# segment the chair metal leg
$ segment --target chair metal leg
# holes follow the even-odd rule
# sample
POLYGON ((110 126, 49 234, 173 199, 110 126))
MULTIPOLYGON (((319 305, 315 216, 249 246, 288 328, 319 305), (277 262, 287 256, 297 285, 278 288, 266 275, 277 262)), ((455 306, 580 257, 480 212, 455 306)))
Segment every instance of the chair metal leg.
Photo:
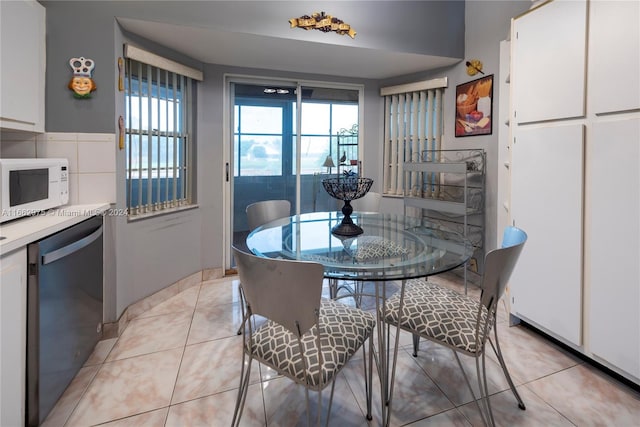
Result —
POLYGON ((237 331, 237 335, 242 335, 243 328, 245 327, 246 316, 243 316, 243 318, 241 322, 241 324, 237 331))
POLYGON ((328 279, 329 293, 330 299, 334 300, 337 296, 338 288, 338 284, 337 279, 330 279, 332 278, 328 279))
POLYGON ((239 425, 243 410, 249 385, 250 374, 251 370, 251 364, 253 359, 250 356, 247 366, 245 366, 246 358, 246 354, 243 349, 242 368, 240 378, 240 383, 233 417, 231 426, 235 427, 239 426, 239 425))
POLYGON ((526 407, 521 397, 517 391, 508 370, 501 351, 498 339, 497 328, 497 323, 494 327, 495 345, 490 338, 488 340, 491 346, 499 361, 501 367, 511 389, 515 397, 518 402, 518 407, 522 410, 526 410, 526 407))
POLYGON ((419 349, 420 336, 417 334, 413 334, 412 338, 413 340, 413 356, 416 357, 417 357, 419 349))
MULTIPOLYGON (((473 388, 464 368, 456 351, 452 349, 452 351, 461 370, 470 392, 475 403, 481 416, 484 425, 490 425, 484 410, 481 406, 479 400, 484 400, 483 399, 482 396, 478 399, 474 393, 473 388)), ((483 394, 484 387, 481 383, 480 378, 481 380, 479 361, 478 357, 476 357, 476 371, 479 384, 480 390, 481 395, 483 394)), ((488 399, 488 395, 486 398, 488 399)))
MULTIPOLYGON (((389 426, 391 419, 392 401, 397 363, 399 344, 401 329, 404 300, 404 292, 406 281, 403 280, 398 308, 398 316, 397 323, 395 326, 396 330, 393 357, 391 369, 391 376, 388 389, 387 414, 386 420, 383 420, 383 425, 389 426)), ((387 323, 387 336, 390 337, 390 327, 387 323)), ((387 360, 389 360, 389 350, 387 347, 387 360)))
MULTIPOLYGON (((241 335, 244 327, 245 326, 246 316, 244 312, 243 313, 243 318, 240 326, 237 331, 237 335, 241 335)), ((243 293, 242 286, 240 285, 238 285, 238 293, 239 291, 241 302, 243 298, 243 293)))
MULTIPOLYGON (((336 378, 335 375, 332 381, 329 403, 326 416, 326 421, 325 426, 328 427, 330 422, 332 404, 335 388, 336 378)), ((322 397, 321 399, 322 393, 321 389, 318 393, 319 398, 318 399, 318 412, 317 421, 319 427, 321 419, 322 397)))
MULTIPOLYGON (((482 357, 482 382, 479 377, 479 384, 482 388, 481 394, 484 396, 483 401, 485 403, 490 423, 491 426, 495 426, 495 421, 492 410, 489 396, 488 385, 486 377, 486 360, 485 353, 483 350, 482 357)), ((480 376, 479 370, 477 375, 480 376)), ((478 358, 475 359, 478 361, 478 358)))
POLYGON ((369 353, 368 370, 367 367, 367 357, 365 348, 364 343, 362 347, 363 353, 364 372, 365 382, 365 391, 367 403, 367 411, 366 416, 367 420, 372 421, 372 388, 373 354, 373 338, 371 335, 368 339, 369 343, 369 353))

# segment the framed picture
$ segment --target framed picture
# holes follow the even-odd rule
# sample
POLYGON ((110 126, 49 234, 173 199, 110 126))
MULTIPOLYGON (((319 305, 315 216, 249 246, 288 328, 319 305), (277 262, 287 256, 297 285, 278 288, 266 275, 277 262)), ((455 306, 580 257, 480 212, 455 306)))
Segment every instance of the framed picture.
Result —
POLYGON ((493 75, 490 75, 462 84, 456 86, 455 134, 455 137, 459 137, 479 135, 488 135, 492 133, 493 99, 493 75))

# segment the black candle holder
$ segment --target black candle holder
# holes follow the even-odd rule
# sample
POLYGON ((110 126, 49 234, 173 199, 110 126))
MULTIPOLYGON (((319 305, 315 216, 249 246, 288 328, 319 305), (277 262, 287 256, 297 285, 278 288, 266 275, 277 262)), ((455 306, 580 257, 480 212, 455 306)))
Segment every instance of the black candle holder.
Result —
POLYGON ((350 201, 363 197, 370 189, 373 183, 373 179, 348 176, 324 179, 322 181, 323 186, 329 195, 339 200, 345 201, 342 208, 342 212, 344 216, 342 222, 332 228, 332 233, 342 236, 355 236, 363 233, 362 228, 355 224, 352 220, 350 216, 353 211, 350 201))

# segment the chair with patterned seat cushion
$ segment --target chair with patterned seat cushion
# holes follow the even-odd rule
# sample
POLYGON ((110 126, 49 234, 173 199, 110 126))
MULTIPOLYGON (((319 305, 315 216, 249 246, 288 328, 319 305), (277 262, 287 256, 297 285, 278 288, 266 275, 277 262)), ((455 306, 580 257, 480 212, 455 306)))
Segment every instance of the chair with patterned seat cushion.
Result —
POLYGON ((320 263, 258 257, 241 251, 234 247, 233 251, 237 264, 242 291, 243 318, 246 324, 243 328, 243 358, 238 395, 232 425, 239 426, 248 388, 252 361, 257 360, 304 387, 307 407, 307 425, 311 424, 309 390, 318 391, 318 406, 317 425, 321 420, 322 390, 331 383, 331 390, 326 418, 327 426, 329 422, 336 377, 341 370, 362 346, 363 352, 367 417, 371 421, 372 377, 372 335, 376 322, 375 315, 334 301, 321 298, 323 282, 323 267, 320 263), (368 356, 363 343, 368 340, 369 344, 368 356), (260 325, 256 326, 255 317, 261 320, 260 325))
POLYGON ((503 247, 487 252, 485 259, 480 298, 479 299, 421 280, 413 280, 406 282, 404 290, 397 293, 385 302, 384 321, 388 325, 398 326, 398 318, 401 329, 412 333, 414 338, 414 356, 417 356, 419 340, 421 337, 448 347, 452 349, 483 420, 486 425, 496 425, 488 396, 488 389, 486 379, 485 345, 488 340, 496 355, 506 378, 520 408, 524 410, 525 406, 517 391, 508 371, 499 345, 496 324, 496 314, 498 303, 504 292, 508 280, 527 239, 526 232, 515 227, 507 227, 504 232, 503 247), (477 398, 459 358, 458 352, 476 358, 476 373, 481 396, 477 398), (495 345, 490 335, 493 328, 495 339, 495 345))
MULTIPOLYGON (((250 232, 262 225, 272 221, 290 216, 291 204, 288 200, 281 199, 283 200, 275 199, 277 200, 265 200, 252 203, 245 208, 245 212, 247 216, 247 221, 250 232)), ((236 334, 241 335, 242 331, 239 328, 236 334)))

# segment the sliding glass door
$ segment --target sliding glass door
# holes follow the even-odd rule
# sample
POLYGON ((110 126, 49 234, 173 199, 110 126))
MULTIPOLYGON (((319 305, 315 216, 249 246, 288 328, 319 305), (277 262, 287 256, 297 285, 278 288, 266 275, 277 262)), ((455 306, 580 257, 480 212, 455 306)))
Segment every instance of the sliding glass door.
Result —
POLYGON ((231 188, 232 235, 230 241, 242 247, 249 231, 245 212, 246 206, 257 201, 279 199, 290 200, 292 214, 336 209, 336 204, 322 188, 321 179, 338 170, 326 166, 329 158, 337 166, 339 159, 336 147, 336 135, 340 130, 358 125, 360 90, 285 84, 236 83, 232 84, 233 104, 232 130, 229 134, 233 142, 231 149, 233 177, 231 188))

